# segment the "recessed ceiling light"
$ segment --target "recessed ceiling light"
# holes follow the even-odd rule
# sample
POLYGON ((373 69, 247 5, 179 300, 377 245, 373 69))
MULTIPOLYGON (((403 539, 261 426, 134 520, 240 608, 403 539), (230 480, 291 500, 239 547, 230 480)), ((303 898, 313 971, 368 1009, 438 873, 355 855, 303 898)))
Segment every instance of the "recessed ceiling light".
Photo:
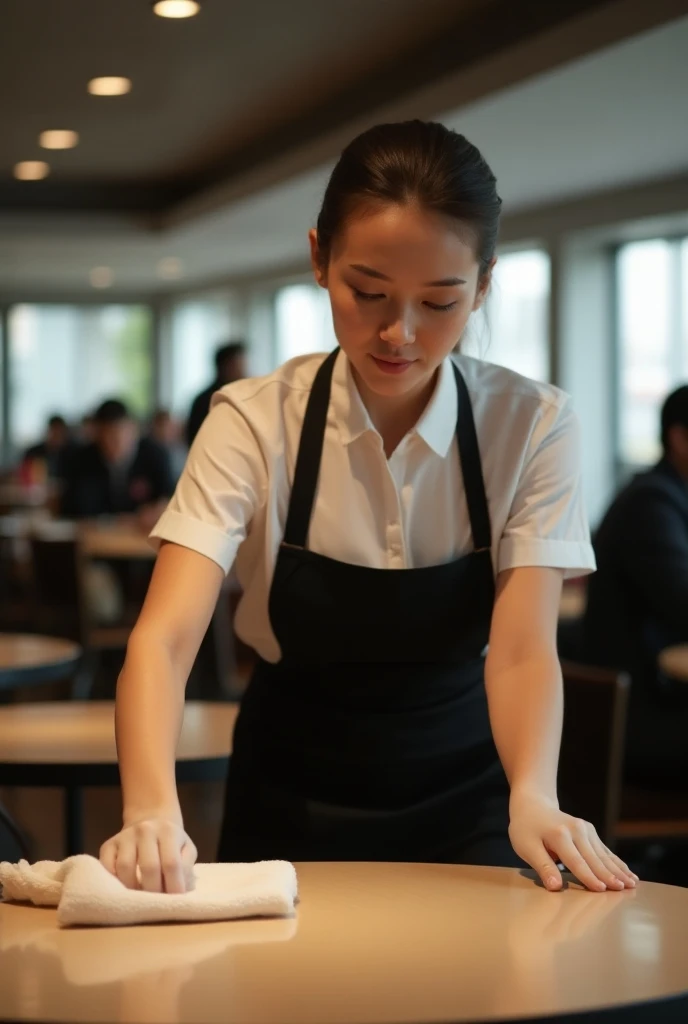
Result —
POLYGON ((24 161, 16 164, 14 168, 14 175, 18 180, 31 181, 41 180, 48 176, 50 169, 49 164, 43 161, 24 161))
POLYGON ((70 149, 76 146, 79 141, 79 136, 76 131, 68 130, 48 130, 42 132, 39 137, 39 145, 43 148, 54 150, 70 149))
POLYGON ((191 17, 197 14, 200 10, 200 2, 197 0, 154 0, 152 5, 155 14, 161 17, 175 19, 182 19, 191 17))
POLYGON ((114 274, 111 268, 105 266, 93 267, 89 274, 90 283, 95 288, 108 288, 113 284, 114 278, 114 274))
POLYGON ((161 279, 170 280, 175 280, 180 278, 183 274, 183 265, 181 260, 176 257, 168 257, 160 260, 157 266, 157 274, 161 279))
POLYGON ((126 94, 131 90, 132 84, 130 79, 123 77, 101 77, 90 80, 88 84, 88 90, 92 95, 103 96, 118 96, 126 94))

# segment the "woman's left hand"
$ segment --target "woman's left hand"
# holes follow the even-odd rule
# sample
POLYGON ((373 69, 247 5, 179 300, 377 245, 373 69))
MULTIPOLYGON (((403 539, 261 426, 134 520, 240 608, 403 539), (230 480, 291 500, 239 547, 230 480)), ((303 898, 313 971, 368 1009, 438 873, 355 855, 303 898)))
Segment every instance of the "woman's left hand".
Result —
POLYGON ((563 884, 557 863, 561 862, 584 886, 593 891, 618 890, 635 887, 638 877, 631 872, 627 865, 603 844, 592 824, 562 812, 556 802, 541 796, 511 794, 509 836, 516 853, 537 872, 546 888, 553 891, 561 889, 563 884))

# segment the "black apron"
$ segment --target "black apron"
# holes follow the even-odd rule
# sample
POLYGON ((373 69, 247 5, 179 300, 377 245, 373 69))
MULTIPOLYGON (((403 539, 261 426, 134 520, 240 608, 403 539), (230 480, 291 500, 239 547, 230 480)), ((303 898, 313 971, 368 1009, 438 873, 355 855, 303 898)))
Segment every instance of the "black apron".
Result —
POLYGON ((284 537, 278 554, 269 600, 270 621, 283 655, 279 664, 260 661, 243 698, 235 730, 218 860, 368 860, 518 864, 508 840, 508 786, 490 732, 483 671, 494 600, 490 520, 470 399, 463 377, 454 366, 458 396, 457 438, 475 550, 457 559, 432 567, 402 570, 369 568, 341 562, 306 549, 309 526, 315 500, 336 350, 323 363, 316 375, 304 419, 284 537))

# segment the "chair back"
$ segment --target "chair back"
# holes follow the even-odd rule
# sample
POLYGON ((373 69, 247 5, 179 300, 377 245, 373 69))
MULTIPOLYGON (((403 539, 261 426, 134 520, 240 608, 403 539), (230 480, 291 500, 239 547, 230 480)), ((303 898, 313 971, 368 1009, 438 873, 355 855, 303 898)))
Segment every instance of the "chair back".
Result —
POLYGON ((612 844, 620 809, 625 730, 630 679, 626 673, 563 661, 561 665, 564 685, 564 720, 558 779, 560 802, 564 811, 592 822, 604 843, 612 844))
POLYGON ((88 628, 83 573, 83 558, 74 523, 51 523, 36 529, 30 539, 32 559, 35 625, 41 632, 74 640, 84 647, 88 646, 88 628))
POLYGON ((16 862, 22 859, 33 860, 30 841, 16 821, 12 817, 6 807, 0 802, 0 861, 16 862))

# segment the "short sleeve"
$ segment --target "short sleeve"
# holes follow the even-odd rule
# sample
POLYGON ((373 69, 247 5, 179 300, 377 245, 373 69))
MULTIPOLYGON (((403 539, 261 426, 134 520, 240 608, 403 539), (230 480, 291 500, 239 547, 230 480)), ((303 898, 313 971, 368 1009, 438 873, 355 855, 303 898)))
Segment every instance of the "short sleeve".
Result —
POLYGON ((497 571, 524 566, 563 568, 565 579, 595 571, 595 561, 583 499, 580 464, 580 439, 579 424, 567 395, 560 403, 552 403, 544 408, 532 432, 520 476, 499 546, 497 571))
POLYGON ((227 574, 233 564, 238 548, 246 536, 257 507, 264 499, 266 488, 266 474, 264 461, 258 441, 244 416, 225 394, 218 394, 193 443, 184 469, 168 507, 151 533, 151 539, 170 541, 198 552, 215 561, 227 574))

